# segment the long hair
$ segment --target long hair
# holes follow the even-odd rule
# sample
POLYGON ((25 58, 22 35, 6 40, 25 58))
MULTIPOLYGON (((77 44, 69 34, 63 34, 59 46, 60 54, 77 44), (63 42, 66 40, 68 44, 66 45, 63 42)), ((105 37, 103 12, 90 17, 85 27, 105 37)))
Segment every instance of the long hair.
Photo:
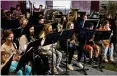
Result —
POLYGON ((11 34, 15 34, 10 30, 5 30, 3 36, 2 41, 1 39, 2 44, 1 42, 2 45, 6 40, 6 38, 11 34))
POLYGON ((28 24, 28 20, 25 18, 21 18, 19 22, 21 26, 23 22, 25 19, 28 24))
POLYGON ((66 29, 69 29, 71 24, 74 22, 68 21, 66 25, 66 29))
POLYGON ((39 36, 41 37, 39 38, 45 38, 46 36, 49 32, 48 33, 48 28, 52 26, 51 24, 44 24, 44 27, 39 36))

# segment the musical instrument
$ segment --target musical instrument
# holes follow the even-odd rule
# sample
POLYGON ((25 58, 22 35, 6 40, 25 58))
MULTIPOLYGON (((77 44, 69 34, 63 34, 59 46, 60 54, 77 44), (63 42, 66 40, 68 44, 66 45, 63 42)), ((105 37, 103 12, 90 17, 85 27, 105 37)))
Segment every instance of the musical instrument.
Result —
POLYGON ((77 19, 78 15, 78 10, 80 9, 76 9, 72 8, 71 11, 71 15, 69 12, 68 15, 68 21, 73 21, 77 19))
POLYGON ((46 20, 52 20, 53 17, 55 17, 55 15, 62 15, 62 12, 58 10, 54 9, 50 9, 49 11, 48 9, 44 11, 44 15, 46 20))

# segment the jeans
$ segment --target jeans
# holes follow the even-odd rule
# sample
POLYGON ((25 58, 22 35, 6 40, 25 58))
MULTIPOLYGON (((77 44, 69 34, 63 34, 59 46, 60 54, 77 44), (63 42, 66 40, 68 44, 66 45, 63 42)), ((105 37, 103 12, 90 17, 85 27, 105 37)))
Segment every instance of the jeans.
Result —
POLYGON ((109 56, 113 56, 113 53, 114 47, 112 43, 111 46, 104 46, 104 56, 107 56, 108 50, 109 48, 109 56))
MULTIPOLYGON (((62 58, 62 53, 60 51, 53 49, 53 65, 54 67, 59 66, 62 58)), ((48 51, 48 54, 51 58, 52 56, 52 51, 48 51)))
MULTIPOLYGON (((16 70, 18 63, 17 61, 12 61, 9 71, 10 72, 14 72, 16 70)), ((25 75, 29 75, 31 71, 32 68, 30 66, 26 65, 25 67, 26 71, 24 73, 25 75)), ((21 70, 24 68, 22 68, 15 74, 18 75, 23 75, 23 71, 21 70)))

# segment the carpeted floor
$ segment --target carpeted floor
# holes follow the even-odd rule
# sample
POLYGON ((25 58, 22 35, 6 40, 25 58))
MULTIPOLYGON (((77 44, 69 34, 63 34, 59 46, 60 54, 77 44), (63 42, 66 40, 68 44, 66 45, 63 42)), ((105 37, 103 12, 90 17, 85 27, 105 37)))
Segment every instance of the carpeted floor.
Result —
MULTIPOLYGON (((90 65, 86 63, 86 68, 90 69, 86 71, 88 75, 117 75, 117 50, 114 50, 114 55, 115 63, 103 63, 104 67, 102 70, 104 71, 102 73, 99 68, 93 68, 92 65, 90 65)), ((73 65, 74 70, 72 71, 68 70, 68 74, 71 75, 84 75, 84 73, 85 72, 76 70, 79 69, 77 66, 73 65)), ((66 62, 66 57, 65 53, 63 53, 63 57, 61 66, 64 71, 66 71, 66 65, 65 60, 66 62)), ((77 60, 72 60, 72 64, 73 63, 77 60)), ((62 74, 63 76, 63 73, 59 73, 62 74)), ((83 63, 83 60, 82 61, 83 63)))
POLYGON ((115 64, 107 63, 103 64, 105 65, 104 69, 113 71, 117 72, 117 63, 115 64))

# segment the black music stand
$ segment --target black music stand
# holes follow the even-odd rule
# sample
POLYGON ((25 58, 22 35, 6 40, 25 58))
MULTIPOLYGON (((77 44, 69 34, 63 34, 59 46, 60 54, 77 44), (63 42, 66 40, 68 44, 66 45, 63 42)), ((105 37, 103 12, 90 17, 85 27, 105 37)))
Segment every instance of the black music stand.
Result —
MULTIPOLYGON (((52 44, 53 47, 53 43, 55 43, 60 40, 62 40, 69 39, 73 34, 73 30, 66 30, 64 31, 55 33, 51 33, 47 35, 45 42, 43 46, 47 45, 52 44)), ((53 74, 53 48, 52 50, 52 76, 53 74)), ((67 63, 66 64, 66 72, 63 74, 68 74, 67 71, 67 63)), ((66 58, 67 56, 67 51, 66 53, 66 58)), ((67 61, 67 57, 66 60, 67 61)), ((67 50, 68 52, 68 49, 67 50)))
MULTIPOLYGON (((112 32, 113 31, 96 31, 94 39, 94 41, 97 41, 110 39, 112 32)), ((102 58, 103 54, 102 49, 99 55, 99 57, 98 66, 92 66, 95 68, 99 68, 102 73, 104 71, 102 70, 104 67, 102 64, 102 58)), ((102 48, 102 47, 101 46, 101 48, 102 48)))
POLYGON ((51 33, 47 35, 45 41, 43 45, 44 46, 51 44, 52 44, 52 76, 54 74, 53 71, 53 44, 57 42, 60 38, 60 33, 59 32, 57 33, 51 33))
MULTIPOLYGON (((94 34, 95 31, 94 30, 85 30, 85 29, 83 29, 80 31, 78 38, 79 40, 81 40, 81 42, 80 42, 82 45, 78 47, 82 47, 83 48, 83 46, 87 44, 87 41, 89 41, 89 40, 94 34), (81 42, 82 42, 82 43, 81 42)), ((83 52, 84 53, 84 64, 83 64, 83 68, 80 69, 77 69, 76 71, 83 71, 85 75, 89 75, 87 73, 86 70, 90 70, 85 68, 85 64, 86 64, 86 52, 85 49, 82 49, 83 52)))
MULTIPOLYGON (((88 43, 87 42, 92 36, 93 38, 94 32, 95 34, 96 28, 97 28, 99 23, 99 19, 87 19, 85 22, 83 29, 80 30, 78 34, 78 37, 77 37, 79 41, 79 45, 80 43, 79 47, 82 48, 83 48, 84 45, 88 43), (89 25, 89 23, 93 23, 94 26, 92 30, 89 30, 85 28, 87 27, 91 27, 87 25, 89 25)), ((83 69, 79 69, 76 71, 83 71, 86 76, 87 74, 86 70, 90 70, 89 69, 85 69, 86 57, 86 53, 85 49, 81 49, 79 50, 83 50, 84 54, 84 62, 83 69)))
MULTIPOLYGON (((66 40, 72 37, 72 36, 74 32, 73 28, 72 30, 66 30, 61 32, 61 35, 60 40, 66 40)), ((68 68, 67 70, 67 66, 68 58, 67 60, 68 50, 68 41, 66 42, 67 44, 66 49, 67 47, 66 54, 66 71, 64 71, 58 74, 63 75, 69 75, 68 68)))
POLYGON ((36 51, 35 50, 37 49, 41 42, 41 39, 37 39, 39 40, 35 40, 34 42, 30 42, 28 45, 26 50, 25 53, 24 52, 20 59, 16 69, 14 73, 14 74, 18 73, 16 72, 23 67, 25 67, 25 64, 29 62, 28 61, 34 60, 33 61, 32 63, 33 65, 32 73, 34 74, 34 67, 35 63, 34 65, 35 60, 34 59, 34 55, 36 51))
POLYGON ((87 27, 88 23, 93 23, 94 27, 93 31, 94 30, 99 26, 99 24, 100 20, 98 19, 87 19, 85 22, 85 23, 83 28, 87 27))
POLYGON ((9 59, 7 63, 4 63, 6 64, 2 67, 1 71, 1 75, 8 75, 9 74, 9 70, 11 65, 14 54, 9 58, 9 59))

